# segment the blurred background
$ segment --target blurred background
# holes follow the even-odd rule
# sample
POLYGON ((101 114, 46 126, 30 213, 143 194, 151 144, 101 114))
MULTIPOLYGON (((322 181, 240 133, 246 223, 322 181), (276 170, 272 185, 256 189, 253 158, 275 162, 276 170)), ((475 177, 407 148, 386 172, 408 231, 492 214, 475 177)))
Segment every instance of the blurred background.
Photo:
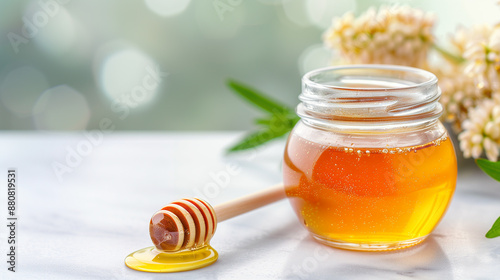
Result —
POLYGON ((467 26, 479 23, 493 24, 499 19, 500 9, 495 0, 386 1, 350 0, 215 0, 205 1, 183 0, 84 0, 46 0, 35 1, 5 0, 0 3, 0 130, 67 130, 98 129, 101 121, 106 118, 112 120, 118 130, 248 130, 252 125, 252 119, 260 114, 230 92, 226 86, 227 79, 232 78, 253 86, 291 106, 295 106, 300 89, 300 78, 306 71, 331 64, 330 51, 323 47, 321 36, 331 23, 332 18, 351 10, 358 15, 371 6, 398 4, 405 4, 437 13, 438 21, 435 35, 443 40, 461 24, 467 26))

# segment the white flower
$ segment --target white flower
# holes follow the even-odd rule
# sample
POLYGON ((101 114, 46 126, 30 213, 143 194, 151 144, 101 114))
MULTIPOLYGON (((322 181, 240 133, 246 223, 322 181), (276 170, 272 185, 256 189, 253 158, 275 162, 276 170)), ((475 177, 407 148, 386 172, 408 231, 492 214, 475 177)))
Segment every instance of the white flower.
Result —
POLYGON ((407 65, 417 67, 425 67, 427 63, 427 53, 433 41, 432 28, 434 24, 434 15, 406 6, 393 6, 391 7, 381 7, 378 11, 372 8, 356 18, 352 13, 347 13, 340 18, 334 20, 332 26, 324 35, 325 44, 331 48, 339 51, 346 63, 377 63, 407 65))
POLYGON ((466 46, 463 55, 467 61, 465 69, 464 68, 465 73, 474 78, 475 83, 478 88, 483 88, 488 89, 494 92, 500 90, 500 27, 487 28, 483 27, 482 32, 477 34, 474 38, 470 38, 469 42, 466 46))
MULTIPOLYGON (((464 63, 454 60, 445 60, 449 65, 441 63, 433 71, 439 76, 439 85, 442 91, 441 102, 444 109, 443 119, 453 124, 453 129, 457 132, 461 132, 463 123, 468 117, 468 110, 478 105, 482 100, 491 98, 492 93, 492 89, 486 86, 483 78, 478 78, 478 74, 473 74, 478 71, 482 76, 482 66, 477 65, 469 60, 464 63)), ((483 42, 492 35, 492 26, 483 25, 479 25, 468 29, 461 27, 451 36, 450 41, 453 48, 458 57, 470 58, 475 57, 480 62, 484 61, 484 49, 479 42, 483 42)))
POLYGON ((484 150, 488 159, 492 161, 496 161, 499 155, 500 141, 500 105, 499 98, 500 94, 495 94, 493 99, 487 99, 482 102, 475 108, 470 110, 468 115, 469 117, 463 124, 464 131, 459 134, 460 148, 463 152, 465 157, 479 158, 484 150))
POLYGON ((489 97, 489 93, 484 90, 476 87, 474 79, 463 73, 463 68, 459 66, 458 70, 455 70, 448 74, 441 74, 439 78, 439 85, 442 91, 442 93, 440 101, 444 108, 443 119, 447 122, 452 123, 453 129, 457 132, 462 131, 462 124, 468 117, 469 108, 470 109, 474 107, 482 100, 489 97))

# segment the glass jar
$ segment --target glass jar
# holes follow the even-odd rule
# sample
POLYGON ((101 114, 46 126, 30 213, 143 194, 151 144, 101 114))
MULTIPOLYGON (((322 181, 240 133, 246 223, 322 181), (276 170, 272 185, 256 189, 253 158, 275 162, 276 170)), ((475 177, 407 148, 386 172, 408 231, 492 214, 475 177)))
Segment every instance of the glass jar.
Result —
POLYGON ((441 93, 435 75, 423 70, 409 67, 386 65, 354 65, 319 69, 308 73, 302 78, 302 92, 297 112, 301 119, 290 133, 284 155, 284 185, 290 202, 301 222, 316 240, 330 246, 347 249, 368 251, 400 249, 417 244, 425 239, 436 226, 446 211, 455 189, 457 172, 456 159, 452 142, 439 119, 443 109, 438 101, 441 93))

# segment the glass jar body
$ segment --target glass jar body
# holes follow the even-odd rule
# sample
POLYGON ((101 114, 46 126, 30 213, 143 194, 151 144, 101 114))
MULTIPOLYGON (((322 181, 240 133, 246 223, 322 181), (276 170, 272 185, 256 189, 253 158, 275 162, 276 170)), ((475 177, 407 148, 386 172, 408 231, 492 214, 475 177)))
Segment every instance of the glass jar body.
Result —
POLYGON ((373 133, 367 131, 318 128, 300 120, 291 133, 286 146, 284 158, 284 184, 288 198, 300 221, 310 232, 315 239, 330 246, 356 250, 387 250, 398 249, 417 244, 426 238, 436 226, 446 211, 455 189, 457 170, 454 148, 443 125, 437 120, 426 125, 383 133, 373 133))

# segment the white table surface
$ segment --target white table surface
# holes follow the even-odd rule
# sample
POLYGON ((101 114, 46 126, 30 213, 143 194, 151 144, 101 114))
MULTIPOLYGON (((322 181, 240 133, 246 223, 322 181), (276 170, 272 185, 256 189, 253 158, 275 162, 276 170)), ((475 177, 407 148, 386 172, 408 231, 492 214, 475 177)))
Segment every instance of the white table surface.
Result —
MULTIPOLYGON (((500 239, 485 239, 484 234, 500 214, 500 185, 482 173, 473 165, 459 169, 457 190, 447 214, 435 231, 425 243, 409 249, 394 252, 376 253, 354 252, 325 247, 313 241, 299 224, 287 201, 285 200, 219 224, 211 245, 219 251, 219 260, 211 266, 193 271, 170 274, 145 273, 132 270, 123 265, 125 256, 131 252, 151 245, 148 230, 149 217, 165 204, 178 198, 203 195, 212 203, 216 204, 267 187, 281 180, 281 159, 283 142, 277 142, 264 148, 234 156, 224 156, 223 149, 238 139, 240 133, 109 133, 83 157, 81 163, 58 180, 52 168, 54 162, 64 163, 69 149, 74 149, 87 139, 82 132, 62 133, 4 132, 0 134, 0 169, 1 175, 0 208, 5 225, 7 216, 6 168, 14 167, 18 169, 18 261, 15 273, 9 272, 5 261, 0 267, 0 279, 284 279, 500 279, 500 239), (229 162, 241 168, 239 174, 231 176, 227 187, 209 188, 214 180, 209 174, 223 172, 229 162)), ((0 251, 3 261, 7 259, 7 226, 0 226, 0 251)))

